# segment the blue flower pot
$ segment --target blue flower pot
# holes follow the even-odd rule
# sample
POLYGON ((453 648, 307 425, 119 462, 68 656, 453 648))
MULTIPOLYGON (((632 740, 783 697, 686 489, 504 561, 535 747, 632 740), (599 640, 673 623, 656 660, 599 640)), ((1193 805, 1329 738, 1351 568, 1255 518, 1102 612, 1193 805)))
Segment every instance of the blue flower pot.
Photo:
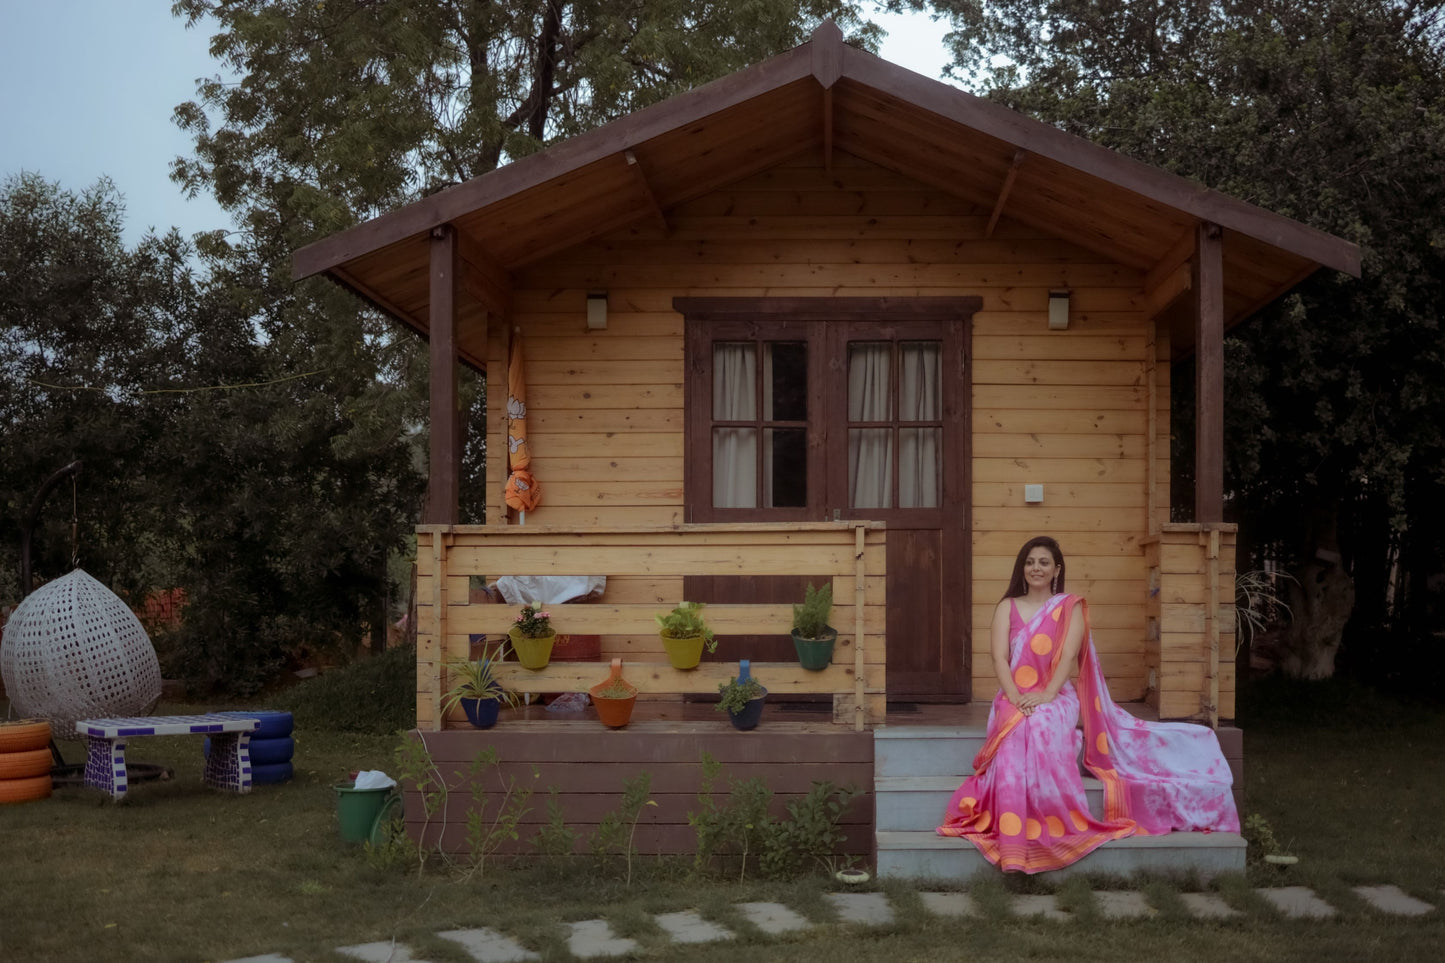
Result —
POLYGON ((743 709, 735 713, 729 710, 728 714, 732 724, 736 729, 746 731, 756 728, 759 723, 768 690, 764 689, 762 695, 747 702, 743 709))
POLYGON ((460 702, 466 717, 473 727, 480 729, 487 729, 493 727, 498 721, 500 702, 496 699, 480 699, 462 698, 460 702))

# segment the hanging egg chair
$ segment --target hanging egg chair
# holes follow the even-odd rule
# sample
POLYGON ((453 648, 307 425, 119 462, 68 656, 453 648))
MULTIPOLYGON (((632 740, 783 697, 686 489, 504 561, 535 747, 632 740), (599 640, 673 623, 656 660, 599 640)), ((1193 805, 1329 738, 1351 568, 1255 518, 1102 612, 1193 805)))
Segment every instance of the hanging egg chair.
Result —
POLYGON ((14 710, 19 716, 48 719, 56 737, 74 737, 77 719, 149 714, 161 696, 161 675, 155 649, 136 615, 120 598, 83 570, 77 569, 36 589, 17 606, 6 624, 0 646, 0 674, 14 710))

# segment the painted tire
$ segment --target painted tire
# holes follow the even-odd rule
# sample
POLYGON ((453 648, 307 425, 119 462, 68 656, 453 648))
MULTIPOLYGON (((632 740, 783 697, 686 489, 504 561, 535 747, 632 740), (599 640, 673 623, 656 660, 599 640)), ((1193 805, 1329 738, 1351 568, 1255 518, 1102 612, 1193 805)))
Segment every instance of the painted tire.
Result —
MULTIPOLYGON (((294 754, 294 741, 290 736, 264 739, 251 738, 248 748, 250 759, 254 765, 274 764, 291 761, 294 754)), ((203 756, 208 758, 211 748, 211 739, 207 736, 203 741, 203 756)))
POLYGON ((33 720, 21 720, 0 723, 0 753, 9 753, 29 751, 48 747, 51 737, 49 722, 33 720))
POLYGON ((289 781, 293 778, 293 764, 288 762, 263 765, 252 765, 252 785, 260 785, 277 784, 289 781))
POLYGON ((24 802, 48 798, 52 793, 52 782, 50 776, 47 775, 15 779, 0 779, 0 804, 24 802))
POLYGON ((14 752, 0 753, 0 779, 19 779, 40 776, 49 776, 53 762, 50 749, 45 748, 14 752))
POLYGON ((260 720, 260 727, 252 733, 253 740, 275 738, 291 735, 294 727, 293 714, 288 711, 266 710, 256 710, 254 711, 225 711, 216 714, 232 717, 253 718, 260 720))
POLYGON ((253 767, 291 762, 294 751, 294 741, 290 736, 264 739, 252 739, 249 744, 249 752, 253 767))

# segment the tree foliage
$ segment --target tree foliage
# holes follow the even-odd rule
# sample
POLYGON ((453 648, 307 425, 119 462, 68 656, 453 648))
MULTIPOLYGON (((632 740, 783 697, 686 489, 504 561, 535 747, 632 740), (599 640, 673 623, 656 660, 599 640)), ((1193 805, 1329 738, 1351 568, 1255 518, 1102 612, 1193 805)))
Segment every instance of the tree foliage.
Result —
POLYGON ((1364 277, 1358 281, 1325 271, 1233 333, 1227 345, 1227 483, 1245 541, 1282 546, 1286 557, 1309 559, 1317 549, 1342 550, 1359 583, 1357 627, 1385 623, 1388 574, 1397 551, 1411 580, 1391 597, 1425 618, 1424 579, 1445 569, 1437 540, 1445 465, 1445 387, 1439 311, 1445 288, 1445 4, 1438 0, 1253 0, 1248 2, 1093 0, 938 1, 935 8, 951 17, 956 72, 984 80, 990 97, 1116 150, 1356 242, 1362 249, 1364 277))

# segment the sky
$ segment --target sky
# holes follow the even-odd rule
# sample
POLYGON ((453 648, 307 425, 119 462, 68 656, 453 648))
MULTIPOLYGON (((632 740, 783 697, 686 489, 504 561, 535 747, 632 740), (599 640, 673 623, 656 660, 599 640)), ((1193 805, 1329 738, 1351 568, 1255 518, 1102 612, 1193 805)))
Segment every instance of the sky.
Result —
MULTIPOLYGON (((170 0, 0 0, 0 179, 25 171, 38 173, 68 190, 80 191, 108 175, 126 200, 125 240, 132 245, 151 227, 162 233, 174 225, 186 235, 230 226, 229 218, 207 194, 188 200, 168 176, 172 159, 189 153, 190 141, 170 120, 175 106, 194 97, 197 78, 221 72, 208 53, 210 30, 190 29, 170 14, 170 0)), ((872 18, 890 32, 880 56, 937 79, 947 61, 941 42, 948 25, 931 22, 926 16, 874 14, 872 18)))

